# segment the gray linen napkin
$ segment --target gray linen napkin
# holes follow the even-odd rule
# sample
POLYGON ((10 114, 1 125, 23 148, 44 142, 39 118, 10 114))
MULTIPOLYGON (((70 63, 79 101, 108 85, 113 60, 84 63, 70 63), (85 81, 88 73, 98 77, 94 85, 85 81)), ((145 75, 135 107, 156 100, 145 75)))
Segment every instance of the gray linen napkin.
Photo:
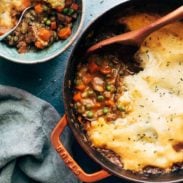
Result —
MULTIPOLYGON (((79 182, 64 164, 55 151, 52 147, 50 141, 50 134, 52 130, 58 121, 60 117, 56 110, 49 104, 26 92, 22 90, 11 87, 0 86, 0 183, 32 183, 36 182, 47 183, 72 183, 79 182)), ((69 149, 70 141, 69 131, 66 129, 62 137, 62 138, 66 147, 69 149)))

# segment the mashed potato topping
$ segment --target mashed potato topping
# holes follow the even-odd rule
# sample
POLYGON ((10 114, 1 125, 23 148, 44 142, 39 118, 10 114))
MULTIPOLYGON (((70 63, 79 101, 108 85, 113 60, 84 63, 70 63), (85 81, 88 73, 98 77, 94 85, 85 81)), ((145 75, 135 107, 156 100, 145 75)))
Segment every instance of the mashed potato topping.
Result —
POLYGON ((45 0, 43 1, 47 2, 54 8, 59 6, 64 7, 65 5, 65 0, 45 0))
MULTIPOLYGON (((125 169, 136 171, 140 171, 147 166, 152 166, 162 168, 168 172, 174 163, 183 162, 183 149, 176 149, 175 146, 183 143, 183 23, 179 22, 176 22, 150 35, 144 42, 135 56, 141 63, 143 70, 134 75, 126 76, 124 79, 124 83, 125 89, 118 100, 122 104, 131 106, 131 112, 120 118, 112 122, 106 122, 102 117, 97 120, 92 122, 88 132, 89 137, 95 147, 106 148, 112 150, 120 157, 125 169)), ((138 14, 124 19, 131 30, 139 28, 144 25, 150 23, 154 18, 152 15, 138 14), (137 21, 131 21, 132 19, 137 21)))

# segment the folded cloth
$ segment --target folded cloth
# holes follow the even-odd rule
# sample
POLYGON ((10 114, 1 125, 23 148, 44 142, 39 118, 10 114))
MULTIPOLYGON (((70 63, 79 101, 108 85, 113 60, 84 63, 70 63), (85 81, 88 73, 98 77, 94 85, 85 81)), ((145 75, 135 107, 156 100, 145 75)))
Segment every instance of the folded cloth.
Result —
MULTIPOLYGON (((22 90, 11 87, 0 86, 0 183, 33 183, 37 182, 46 183, 72 183, 79 182, 64 164, 64 163, 52 147, 50 141, 50 134, 60 117, 56 110, 48 103, 22 90)), ((65 146, 69 149, 71 142, 69 130, 65 130, 62 137, 65 146)))

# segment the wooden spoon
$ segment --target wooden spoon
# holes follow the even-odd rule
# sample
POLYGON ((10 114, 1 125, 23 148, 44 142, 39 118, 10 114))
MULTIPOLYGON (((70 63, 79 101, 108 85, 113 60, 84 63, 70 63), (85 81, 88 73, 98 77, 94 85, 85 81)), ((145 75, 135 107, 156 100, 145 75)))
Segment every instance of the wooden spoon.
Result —
POLYGON ((89 53, 108 45, 114 44, 115 43, 119 43, 125 45, 129 45, 140 46, 144 39, 153 32, 168 24, 181 19, 183 18, 183 6, 182 6, 177 9, 159 19, 153 23, 147 26, 137 30, 121 34, 118 35, 110 38, 108 38, 97 43, 90 47, 87 51, 87 53, 89 53))

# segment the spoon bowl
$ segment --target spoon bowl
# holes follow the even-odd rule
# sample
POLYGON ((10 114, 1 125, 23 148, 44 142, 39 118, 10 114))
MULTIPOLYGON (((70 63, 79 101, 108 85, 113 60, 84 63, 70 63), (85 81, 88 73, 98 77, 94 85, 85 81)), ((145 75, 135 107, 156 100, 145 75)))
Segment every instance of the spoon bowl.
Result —
POLYGON ((25 9, 24 10, 21 15, 16 25, 10 30, 1 36, 0 37, 0 41, 1 41, 7 37, 9 35, 18 27, 22 20, 24 15, 27 11, 33 7, 34 6, 30 6, 25 9))
POLYGON ((180 7, 168 14, 161 18, 149 25, 140 29, 125 33, 114 36, 101 41, 88 48, 87 53, 90 53, 97 50, 109 45, 116 43, 119 43, 125 45, 129 45, 140 46, 140 45, 148 35, 168 24, 173 23, 171 22, 177 21, 183 18, 183 6, 180 6, 180 7))

